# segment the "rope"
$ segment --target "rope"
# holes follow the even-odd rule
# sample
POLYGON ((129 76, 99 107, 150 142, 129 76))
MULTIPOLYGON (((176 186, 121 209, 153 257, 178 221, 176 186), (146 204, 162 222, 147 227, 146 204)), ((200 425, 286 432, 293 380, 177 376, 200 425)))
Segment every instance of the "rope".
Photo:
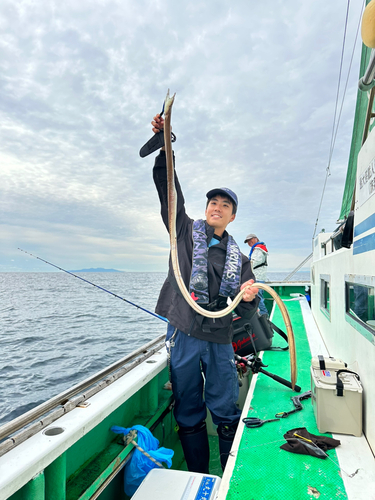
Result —
POLYGON ((303 262, 292 271, 283 281, 284 282, 288 281, 307 261, 312 257, 313 253, 311 253, 303 262))
MULTIPOLYGON (((339 95, 341 80, 342 69, 343 63, 343 59, 345 47, 346 34, 347 30, 348 18, 350 0, 348 0, 347 7, 344 34, 342 48, 339 73, 337 90, 334 116, 332 128, 332 132, 330 149, 329 160, 327 169, 329 170, 331 161, 334 143, 335 124, 336 120, 336 116, 338 104, 339 95)), ((340 120, 338 118, 337 127, 340 120)))
MULTIPOLYGON (((359 32, 360 24, 360 20, 357 27, 357 29, 355 39, 352 52, 348 71, 347 78, 345 84, 340 110, 338 119, 333 142, 329 160, 329 164, 330 164, 336 140, 338 129, 344 102, 347 88, 350 74, 354 56, 355 50, 356 45, 359 32)), ((365 4, 365 0, 364 0, 361 11, 360 18, 361 20, 363 9, 365 4)))
POLYGON ((138 444, 135 440, 137 436, 137 432, 136 430, 132 430, 123 438, 126 445, 133 444, 134 448, 135 447, 144 455, 154 463, 160 468, 164 469, 163 465, 155 459, 146 451, 141 447, 138 444))
POLYGON ((366 0, 363 3, 354 43, 349 67, 346 81, 340 110, 336 126, 335 125, 337 110, 340 85, 342 68, 346 36, 348 19, 348 15, 350 0, 348 0, 343 41, 340 65, 338 84, 334 116, 332 130, 331 142, 329 156, 328 164, 326 170, 326 175, 323 187, 322 195, 314 228, 314 231, 312 239, 314 240, 315 237, 321 209, 325 192, 328 177, 330 176, 330 167, 336 140, 339 125, 344 102, 349 78, 359 31, 362 14, 365 3, 366 0))

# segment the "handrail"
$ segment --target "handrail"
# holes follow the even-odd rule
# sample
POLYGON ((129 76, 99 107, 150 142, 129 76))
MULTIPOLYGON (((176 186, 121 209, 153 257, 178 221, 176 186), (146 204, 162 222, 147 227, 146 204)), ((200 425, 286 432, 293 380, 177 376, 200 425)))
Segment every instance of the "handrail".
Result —
POLYGON ((66 404, 72 397, 101 380, 106 376, 114 372, 119 369, 125 364, 133 360, 138 356, 147 351, 164 340, 166 335, 164 333, 157 338, 142 346, 128 355, 92 376, 34 408, 0 427, 0 440, 14 433, 18 430, 29 424, 38 418, 60 405, 66 404))
POLYGON ((333 234, 330 238, 325 241, 321 243, 321 247, 323 248, 324 247, 330 242, 331 242, 333 236, 333 234))
POLYGON ((329 239, 321 243, 321 247, 323 247, 325 246, 341 233, 344 232, 340 229, 343 226, 339 226, 341 227, 336 231, 329 237, 329 239))
POLYGON ((321 243, 321 247, 323 247, 327 245, 327 243, 331 242, 333 240, 341 233, 343 233, 345 225, 345 224, 347 221, 347 219, 344 220, 346 221, 343 221, 334 233, 332 233, 330 237, 325 241, 321 243))

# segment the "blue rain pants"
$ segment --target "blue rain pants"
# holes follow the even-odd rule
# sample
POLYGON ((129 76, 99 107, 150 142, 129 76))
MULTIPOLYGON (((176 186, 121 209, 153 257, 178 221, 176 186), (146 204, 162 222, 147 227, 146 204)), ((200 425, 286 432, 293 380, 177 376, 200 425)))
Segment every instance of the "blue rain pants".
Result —
MULTIPOLYGON (((258 306, 260 314, 262 315, 266 313, 268 317, 268 311, 265 305, 264 299, 263 296, 264 291, 263 289, 259 289, 258 296, 260 299, 258 306)), ((264 281, 256 280, 260 283, 265 283, 264 281)), ((255 285, 256 287, 256 284, 255 285)))
POLYGON ((179 427, 194 427, 206 419, 206 404, 210 411, 215 425, 221 424, 230 426, 236 424, 240 420, 241 411, 236 404, 239 393, 239 386, 237 372, 235 365, 233 348, 231 344, 222 344, 201 340, 186 334, 170 325, 168 325, 166 340, 167 349, 170 355, 170 364, 172 388, 175 399, 174 415, 179 427), (205 386, 203 377, 202 372, 205 378, 205 386))

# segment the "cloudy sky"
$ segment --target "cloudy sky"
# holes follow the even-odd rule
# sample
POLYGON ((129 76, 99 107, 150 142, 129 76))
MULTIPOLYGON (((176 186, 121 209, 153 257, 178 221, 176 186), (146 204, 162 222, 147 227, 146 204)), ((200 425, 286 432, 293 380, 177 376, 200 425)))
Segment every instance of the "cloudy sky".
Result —
MULTIPOLYGON (((177 93, 171 121, 178 140, 175 144, 176 166, 186 200, 187 212, 193 219, 204 216, 205 194, 212 187, 228 186, 239 195, 239 213, 229 229, 245 253, 249 252, 243 238, 252 231, 270 247, 269 271, 291 271, 309 254, 328 164, 347 5, 345 0, 316 0, 312 2, 289 0, 208 0, 204 2, 161 0, 88 0, 58 2, 54 0, 1 0, 0 15, 0 271, 51 271, 55 269, 17 250, 18 246, 66 269, 101 267, 130 271, 166 271, 170 241, 160 219, 158 198, 151 178, 155 154, 141 160, 138 149, 152 136, 150 120, 160 110, 168 88, 177 93)), ((340 211, 353 121, 361 48, 359 39, 356 45, 327 185, 317 229, 334 230, 340 211)), ((351 0, 339 102, 339 112, 363 2, 351 0)))

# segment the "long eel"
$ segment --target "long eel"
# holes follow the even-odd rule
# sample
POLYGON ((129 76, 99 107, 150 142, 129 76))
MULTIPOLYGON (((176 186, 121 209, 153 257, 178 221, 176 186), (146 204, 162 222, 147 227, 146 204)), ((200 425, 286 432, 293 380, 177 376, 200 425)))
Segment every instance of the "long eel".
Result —
MULTIPOLYGON (((175 93, 171 98, 168 90, 164 106, 164 138, 166 154, 167 174, 168 208, 168 218, 170 241, 171 260, 175 278, 182 295, 191 308, 199 314, 206 317, 213 318, 219 318, 232 313, 242 299, 245 290, 250 287, 245 287, 225 309, 218 311, 208 311, 197 304, 190 295, 183 280, 180 270, 178 258, 177 244, 176 223, 177 201, 177 195, 175 187, 171 137, 171 116, 175 93)), ((288 311, 284 304, 276 292, 266 284, 257 282, 253 285, 268 292, 274 299, 280 308, 286 328, 288 339, 290 356, 291 378, 292 389, 294 389, 297 379, 297 370, 295 340, 288 311)))

